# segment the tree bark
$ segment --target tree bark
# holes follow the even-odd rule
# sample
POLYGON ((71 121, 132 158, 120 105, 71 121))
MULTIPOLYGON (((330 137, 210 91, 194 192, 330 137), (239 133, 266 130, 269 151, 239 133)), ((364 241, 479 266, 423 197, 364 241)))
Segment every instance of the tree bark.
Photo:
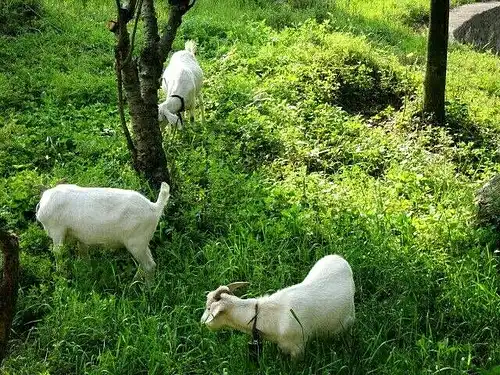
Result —
MULTIPOLYGON (((138 61, 136 63, 138 67, 129 78, 125 79, 125 90, 128 98, 133 92, 134 100, 129 100, 129 105, 136 142, 137 155, 136 162, 137 168, 142 171, 155 187, 159 187, 162 181, 170 183, 166 157, 162 145, 162 137, 158 120, 158 92, 163 63, 158 59, 157 48, 159 38, 155 10, 153 0, 143 0, 142 11, 144 22, 144 28, 145 42, 138 61)), ((129 75, 126 71, 125 76, 129 75)))
POLYGON ((430 19, 429 26, 426 73, 424 85, 424 97, 423 112, 432 116, 436 122, 443 125, 445 118, 445 89, 446 81, 447 59, 448 35, 449 13, 449 0, 431 0, 430 19))
POLYGON ((0 229, 0 246, 2 247, 3 259, 3 275, 0 286, 0 365, 6 354, 8 340, 16 305, 18 291, 19 269, 19 255, 18 240, 16 236, 8 233, 0 229))

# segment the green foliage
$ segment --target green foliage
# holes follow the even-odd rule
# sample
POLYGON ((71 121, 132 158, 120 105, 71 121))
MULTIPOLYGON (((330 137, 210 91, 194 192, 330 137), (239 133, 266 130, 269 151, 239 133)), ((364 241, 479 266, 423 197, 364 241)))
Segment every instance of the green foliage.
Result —
POLYGON ((419 4, 415 6, 409 6, 406 12, 402 14, 402 23, 415 29, 420 29, 418 28, 426 27, 429 23, 429 10, 428 6, 423 6, 419 4))
MULTIPOLYGON (((0 36, 0 108, 0 221, 19 234, 21 251, 21 285, 10 350, 1 374, 138 373, 162 374, 255 373, 256 369, 248 360, 245 334, 228 331, 211 333, 199 324, 207 291, 234 280, 251 281, 247 296, 255 297, 301 281, 315 261, 326 254, 339 253, 350 262, 355 275, 357 320, 351 332, 328 340, 313 340, 301 362, 292 362, 266 341, 259 370, 267 374, 339 374, 493 373, 500 360, 500 303, 496 234, 489 228, 474 227, 474 190, 498 170, 499 99, 498 58, 453 45, 449 57, 447 124, 440 129, 415 116, 420 104, 425 36, 412 28, 424 18, 427 2, 386 0, 292 1, 200 1, 186 16, 173 47, 181 49, 186 39, 195 39, 199 46, 199 60, 205 72, 204 94, 206 122, 186 126, 182 132, 165 132, 164 143, 174 184, 171 201, 150 245, 159 271, 150 291, 134 280, 136 265, 125 249, 91 248, 89 254, 82 254, 73 242, 65 246, 64 269, 56 272, 51 242, 34 216, 41 191, 61 180, 82 185, 131 188, 155 200, 157 195, 133 171, 117 117, 113 63, 113 37, 102 25, 115 14, 114 4, 97 1, 65 2, 64 10, 57 1, 44 0, 41 33, 22 33, 15 38, 0 36)), ((158 4, 161 24, 166 20, 165 10, 158 4)))
POLYGON ((38 29, 41 15, 43 15, 42 4, 40 0, 31 0, 27 1, 21 0, 4 0, 0 8, 0 35, 5 35, 14 36, 29 31, 39 31, 38 29))

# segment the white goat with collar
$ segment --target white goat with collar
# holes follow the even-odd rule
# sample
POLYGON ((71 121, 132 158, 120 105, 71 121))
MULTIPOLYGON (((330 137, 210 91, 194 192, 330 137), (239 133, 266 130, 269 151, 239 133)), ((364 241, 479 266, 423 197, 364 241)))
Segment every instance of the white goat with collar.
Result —
POLYGON ((253 320, 257 304, 256 328, 264 339, 277 343, 280 349, 294 357, 301 355, 308 340, 315 336, 327 336, 335 334, 351 326, 355 319, 354 298, 355 289, 352 271, 347 261, 338 255, 328 255, 317 261, 304 280, 300 283, 278 291, 271 295, 256 298, 242 299, 233 295, 234 290, 249 283, 239 282, 220 287, 216 290, 208 293, 206 307, 201 320, 210 330, 217 330, 226 327, 233 328, 248 334, 252 333, 253 320))
POLYGON ((197 99, 201 108, 202 117, 202 121, 204 121, 203 103, 201 95, 201 89, 203 81, 203 72, 197 61, 195 56, 196 50, 196 45, 194 41, 190 40, 185 43, 185 49, 174 53, 171 58, 169 63, 162 76, 162 88, 166 96, 166 100, 159 105, 159 121, 167 120, 170 124, 182 126, 181 115, 185 110, 189 111, 191 124, 194 120, 194 113, 197 99))
POLYGON ((73 237, 85 245, 91 245, 124 246, 132 254, 146 274, 147 281, 152 280, 156 266, 148 246, 169 198, 170 186, 163 181, 157 202, 151 202, 145 197, 136 191, 111 188, 104 188, 82 187, 76 185, 62 184, 47 190, 43 194, 36 210, 36 217, 53 241, 55 255, 59 257, 61 248, 67 236, 73 237))

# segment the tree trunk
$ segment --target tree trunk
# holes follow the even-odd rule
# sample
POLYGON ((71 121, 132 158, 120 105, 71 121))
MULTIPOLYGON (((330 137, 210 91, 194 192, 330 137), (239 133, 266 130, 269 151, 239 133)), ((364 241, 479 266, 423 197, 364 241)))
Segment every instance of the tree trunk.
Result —
MULTIPOLYGON (((157 98, 152 106, 153 99, 151 93, 151 87, 160 87, 153 80, 159 81, 161 73, 161 64, 154 55, 139 64, 137 59, 131 57, 132 51, 127 25, 128 21, 134 13, 135 1, 129 3, 129 8, 120 8, 116 34, 118 39, 116 49, 117 65, 121 70, 123 81, 123 87, 125 91, 131 117, 134 138, 132 154, 134 167, 138 172, 143 173, 153 186, 159 188, 163 181, 170 183, 166 157, 162 145, 162 138, 158 121, 157 94, 152 95, 157 98), (143 97, 143 87, 146 88, 147 95, 143 97)), ((145 19, 153 18, 156 24, 153 0, 143 0, 142 9, 145 19)), ((151 46, 147 43, 152 41, 148 39, 141 55, 151 51, 151 46)))
POLYGON ((448 35, 449 13, 449 0, 431 0, 430 19, 429 26, 426 73, 424 85, 424 97, 423 112, 429 114, 440 124, 444 123, 445 117, 445 93, 447 60, 448 35))
POLYGON ((159 187, 162 181, 170 183, 166 157, 162 145, 162 137, 158 120, 158 93, 163 65, 170 50, 178 28, 182 21, 182 17, 194 4, 194 0, 190 5, 188 0, 169 0, 170 8, 168 23, 161 38, 158 32, 157 20, 154 5, 154 0, 139 0, 144 22, 144 45, 138 58, 131 58, 133 47, 134 33, 131 42, 127 28, 128 21, 133 18, 134 11, 136 7, 136 0, 129 1, 127 8, 121 8, 117 0, 118 14, 118 22, 111 24, 110 30, 114 32, 117 38, 117 44, 115 53, 117 66, 117 74, 120 98, 120 83, 122 79, 132 121, 134 141, 128 135, 128 129, 124 123, 123 115, 121 119, 127 141, 128 147, 131 152, 135 169, 139 172, 143 173, 153 186, 159 187))
POLYGON ((19 266, 19 250, 17 237, 0 229, 0 245, 2 249, 3 257, 3 275, 0 287, 0 365, 6 354, 7 343, 14 314, 18 290, 19 266))

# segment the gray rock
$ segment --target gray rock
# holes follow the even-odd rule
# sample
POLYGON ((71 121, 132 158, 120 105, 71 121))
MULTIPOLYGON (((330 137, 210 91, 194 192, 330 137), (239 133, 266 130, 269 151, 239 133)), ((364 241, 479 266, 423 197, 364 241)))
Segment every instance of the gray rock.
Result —
POLYGON ((478 221, 480 225, 494 225, 498 228, 500 228, 500 173, 486 183, 482 188, 477 191, 475 203, 476 203, 478 209, 477 214, 478 221))
POLYGON ((500 52, 500 1, 493 1, 489 2, 468 4, 458 7, 450 11, 449 30, 449 34, 450 40, 455 40, 462 43, 468 43, 480 48, 491 49, 496 53, 500 52))

